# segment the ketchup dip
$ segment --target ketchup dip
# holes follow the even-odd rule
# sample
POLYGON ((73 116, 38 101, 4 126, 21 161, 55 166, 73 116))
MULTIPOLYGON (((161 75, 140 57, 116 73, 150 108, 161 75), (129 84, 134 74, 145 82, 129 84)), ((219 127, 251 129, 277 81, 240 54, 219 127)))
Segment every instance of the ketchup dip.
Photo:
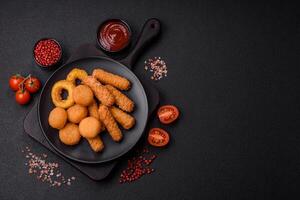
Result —
POLYGON ((111 52, 117 52, 125 48, 130 43, 131 33, 129 26, 123 21, 121 20, 116 19, 112 19, 105 22, 99 27, 98 32, 98 41, 101 47, 105 50, 111 52))

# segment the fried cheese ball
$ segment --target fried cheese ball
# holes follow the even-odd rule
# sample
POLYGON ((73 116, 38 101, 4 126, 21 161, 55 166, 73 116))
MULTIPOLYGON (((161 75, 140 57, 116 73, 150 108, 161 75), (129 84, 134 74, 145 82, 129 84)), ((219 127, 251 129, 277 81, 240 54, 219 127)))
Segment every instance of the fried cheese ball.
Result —
POLYGON ((61 142, 67 145, 74 145, 78 144, 81 138, 81 134, 80 136, 78 125, 72 123, 68 123, 63 129, 59 130, 59 138, 61 142))
POLYGON ((75 105, 67 109, 68 119, 70 122, 74 123, 78 123, 88 115, 88 111, 87 108, 78 104, 75 104, 75 105))
POLYGON ((133 117, 129 114, 114 106, 113 106, 109 108, 109 109, 112 115, 115 119, 123 128, 128 130, 128 129, 132 128, 135 124, 135 118, 133 117))
POLYGON ((93 70, 92 76, 99 80, 100 82, 104 84, 108 84, 113 86, 121 90, 128 90, 130 87, 130 81, 123 77, 118 75, 113 74, 101 69, 97 69, 93 70))
POLYGON ((94 138, 100 133, 102 124, 101 123, 100 121, 93 117, 86 117, 80 122, 79 127, 79 131, 82 137, 83 136, 85 138, 94 138))
POLYGON ((69 73, 66 78, 66 80, 72 82, 75 86, 76 84, 76 79, 79 79, 81 81, 86 77, 88 76, 87 72, 84 70, 77 68, 73 68, 75 69, 72 69, 69 73))
POLYGON ((75 87, 73 83, 69 81, 65 80, 60 80, 53 85, 51 92, 52 101, 55 106, 63 108, 68 108, 74 104, 73 95, 73 90, 75 87), (67 99, 62 99, 61 94, 64 88, 68 93, 68 95, 67 99))
POLYGON ((105 87, 93 77, 91 76, 89 76, 84 79, 83 80, 83 84, 84 84, 90 87, 94 93, 96 97, 99 101, 105 105, 110 106, 114 104, 115 100, 111 93, 110 93, 106 87, 105 87))
POLYGON ((105 86, 114 97, 115 98, 115 102, 118 106, 121 109, 127 112, 132 112, 134 108, 134 102, 124 94, 114 87, 110 85, 107 85, 105 86))
POLYGON ((88 86, 84 85, 77 85, 73 90, 73 98, 76 104, 83 105, 81 106, 86 106, 90 105, 93 101, 93 96, 94 96, 92 91, 88 86))
POLYGON ((99 135, 95 136, 97 137, 91 138, 86 138, 89 143, 90 146, 94 152, 99 152, 103 150, 104 149, 104 145, 99 135))
POLYGON ((65 109, 59 107, 55 107, 50 113, 48 118, 48 122, 51 127, 57 129, 62 129, 65 125, 67 121, 67 111, 66 113, 65 109))
POLYGON ((121 131, 118 126, 109 109, 107 106, 101 104, 98 109, 99 117, 101 121, 105 126, 110 135, 114 141, 119 142, 122 138, 123 136, 121 131))

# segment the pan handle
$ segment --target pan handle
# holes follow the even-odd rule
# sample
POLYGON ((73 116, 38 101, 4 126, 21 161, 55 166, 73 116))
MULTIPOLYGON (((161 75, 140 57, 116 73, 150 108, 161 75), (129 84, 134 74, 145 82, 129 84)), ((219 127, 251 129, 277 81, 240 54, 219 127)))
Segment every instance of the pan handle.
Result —
POLYGON ((125 65, 129 68, 132 69, 132 67, 136 61, 138 57, 144 48, 158 36, 160 32, 161 24, 159 20, 155 18, 151 18, 146 21, 139 36, 135 45, 133 49, 128 55, 128 56, 121 60, 120 61, 121 63, 125 65))
POLYGON ((101 51, 95 47, 95 45, 86 43, 80 46, 73 52, 66 62, 67 63, 73 62, 73 61, 88 57, 93 56, 103 56, 107 57, 108 56, 101 51))

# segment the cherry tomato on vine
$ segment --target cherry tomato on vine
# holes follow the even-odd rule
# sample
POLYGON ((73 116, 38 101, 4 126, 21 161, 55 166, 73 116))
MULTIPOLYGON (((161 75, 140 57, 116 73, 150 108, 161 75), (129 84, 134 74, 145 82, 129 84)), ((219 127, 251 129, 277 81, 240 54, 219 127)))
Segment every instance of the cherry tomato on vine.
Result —
POLYGON ((26 90, 25 89, 21 89, 17 91, 15 95, 15 100, 21 105, 27 104, 30 101, 31 97, 30 93, 26 90))
POLYGON ((36 93, 41 87, 41 82, 35 77, 29 77, 25 82, 25 86, 26 90, 27 90, 31 93, 36 93))
POLYGON ((9 80, 9 84, 10 88, 14 91, 16 91, 20 89, 19 85, 21 84, 24 79, 24 77, 19 74, 17 74, 12 76, 11 76, 9 80))

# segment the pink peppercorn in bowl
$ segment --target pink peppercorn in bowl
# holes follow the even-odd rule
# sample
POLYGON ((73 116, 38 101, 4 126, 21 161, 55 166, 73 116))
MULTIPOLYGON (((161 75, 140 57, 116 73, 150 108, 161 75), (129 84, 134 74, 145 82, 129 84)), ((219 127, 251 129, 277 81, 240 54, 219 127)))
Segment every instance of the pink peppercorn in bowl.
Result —
POLYGON ((50 38, 42 38, 36 42, 33 48, 33 56, 36 63, 38 65, 44 69, 51 69, 56 67, 61 63, 62 59, 62 50, 61 46, 57 40, 50 38))

